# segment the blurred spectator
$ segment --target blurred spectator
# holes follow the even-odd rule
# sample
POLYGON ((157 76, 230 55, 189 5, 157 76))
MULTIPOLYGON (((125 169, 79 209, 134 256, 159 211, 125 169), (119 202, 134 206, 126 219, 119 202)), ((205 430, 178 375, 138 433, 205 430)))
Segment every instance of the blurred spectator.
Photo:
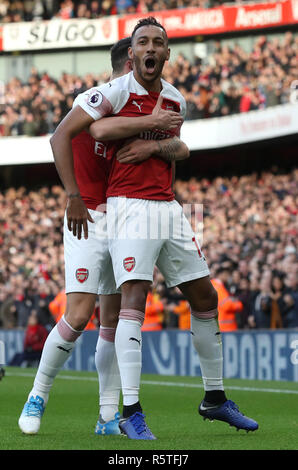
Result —
POLYGON ((297 277, 297 273, 291 271, 285 278, 284 282, 283 301, 284 307, 282 311, 282 315, 283 327, 288 328, 298 328, 298 298, 297 277))
POLYGON ((61 318, 64 314, 66 310, 66 300, 67 300, 64 288, 63 290, 59 292, 55 298, 49 303, 49 309, 52 315, 55 322, 56 323, 58 323, 61 318))
POLYGON ((39 133, 38 132, 39 127, 38 122, 35 121, 33 114, 29 112, 30 113, 26 114, 23 124, 23 134, 27 136, 35 136, 39 133))
POLYGON ((248 318, 250 314, 251 308, 255 294, 252 284, 250 287, 249 279, 245 277, 241 277, 239 270, 233 272, 239 274, 239 280, 234 286, 230 284, 230 293, 236 297, 243 305, 243 309, 240 314, 236 314, 236 321, 239 329, 246 328, 248 325, 248 318))
MULTIPOLYGON (((175 288, 167 289, 164 283, 163 292, 163 296, 165 304, 165 324, 167 328, 176 328, 181 326, 183 321, 184 325, 188 321, 184 321, 183 314, 184 312, 181 307, 181 303, 185 300, 181 292, 177 287, 175 288)), ((190 319, 189 317, 188 322, 190 326, 190 319)))
POLYGON ((58 12, 57 17, 62 19, 65 20, 72 18, 75 16, 74 8, 75 6, 73 1, 71 0, 62 0, 64 1, 60 2, 60 8, 58 12))
POLYGON ((237 299, 231 296, 231 295, 227 289, 228 284, 231 274, 231 268, 225 267, 224 265, 216 270, 215 278, 211 279, 212 284, 216 291, 218 295, 218 320, 220 331, 224 332, 229 331, 234 331, 238 329, 238 323, 236 318, 237 314, 243 310, 243 304, 237 299))
POLYGON ((177 315, 178 317, 178 328, 182 330, 187 330, 189 331, 191 327, 191 311, 189 303, 185 299, 181 298, 175 306, 173 306, 173 313, 177 315))
POLYGON ((48 335, 47 329, 38 322, 38 317, 36 311, 32 311, 28 319, 27 326, 25 333, 24 346, 24 351, 21 353, 16 353, 12 360, 10 361, 9 366, 21 366, 25 361, 27 366, 31 366, 36 365, 36 361, 39 361, 41 357, 43 347, 46 339, 48 335))
POLYGON ((263 278, 260 284, 260 291, 255 300, 252 312, 252 315, 248 318, 250 328, 265 328, 267 329, 271 327, 271 323, 272 317, 271 318, 272 308, 272 301, 270 283, 270 279, 266 278, 263 278))
POLYGON ((144 322, 142 327, 142 331, 157 331, 162 329, 163 320, 163 316, 164 306, 161 300, 159 295, 151 289, 148 293, 146 304, 145 313, 145 317, 144 322))
POLYGON ((17 322, 16 314, 16 310, 14 306, 14 300, 12 295, 11 295, 9 290, 5 290, 7 291, 1 291, 0 294, 0 327, 4 329, 10 329, 15 327, 17 322))

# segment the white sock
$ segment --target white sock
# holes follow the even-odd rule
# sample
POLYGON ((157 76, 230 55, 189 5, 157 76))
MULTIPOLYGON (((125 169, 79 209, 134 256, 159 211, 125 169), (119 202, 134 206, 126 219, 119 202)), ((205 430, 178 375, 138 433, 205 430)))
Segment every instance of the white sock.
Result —
POLYGON ((223 360, 221 336, 219 333, 219 326, 216 318, 205 319, 201 319, 191 315, 191 327, 193 344, 199 356, 202 375, 205 391, 218 390, 224 390, 223 381, 223 360))
POLYGON ((139 393, 142 362, 141 339, 141 325, 139 321, 122 319, 120 318, 117 325, 115 340, 115 346, 121 378, 123 398, 123 406, 129 406, 139 401, 139 393))
POLYGON ((28 398, 33 395, 34 396, 38 395, 43 398, 46 404, 48 400, 50 390, 56 376, 70 356, 75 345, 75 341, 82 332, 74 330, 66 321, 63 316, 53 329, 52 329, 45 342, 41 358, 33 386, 28 398))
POLYGON ((95 357, 95 362, 99 379, 99 398, 100 414, 104 421, 109 421, 113 419, 118 411, 121 386, 121 382, 114 341, 116 328, 101 327, 101 326, 96 348, 95 357))

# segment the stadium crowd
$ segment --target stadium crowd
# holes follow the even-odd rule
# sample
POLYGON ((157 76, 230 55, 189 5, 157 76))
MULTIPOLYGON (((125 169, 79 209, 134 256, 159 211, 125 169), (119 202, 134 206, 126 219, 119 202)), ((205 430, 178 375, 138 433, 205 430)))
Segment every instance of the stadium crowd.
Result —
MULTIPOLYGON (((203 220, 198 212, 194 210, 193 226, 196 232, 204 225, 202 247, 210 268, 212 280, 219 280, 228 292, 229 300, 237 303, 236 316, 237 328, 257 328, 298 327, 298 293, 297 286, 298 260, 295 242, 298 233, 297 204, 298 170, 283 174, 273 170, 260 174, 197 180, 193 178, 188 181, 177 180, 175 185, 177 198, 181 204, 203 204, 204 214, 203 220)), ((11 188, 0 195, 0 328, 25 328, 32 313, 38 317, 40 323, 49 330, 61 316, 65 307, 64 280, 64 262, 62 232, 64 210, 66 201, 64 190, 60 186, 44 187, 36 191, 27 191, 24 187, 17 189, 11 188)), ((146 320, 143 328, 155 321, 156 329, 176 327, 188 329, 190 319, 190 308, 178 289, 167 289, 160 271, 156 271, 152 291, 148 297, 146 309, 146 320)), ((97 310, 89 327, 96 327, 101 314, 97 310)))
MULTIPOLYGON (((216 42, 215 50, 206 63, 198 58, 191 62, 181 53, 175 61, 167 63, 164 69, 164 78, 180 90, 187 101, 187 120, 217 117, 265 108, 288 102, 292 84, 298 75, 298 36, 294 36, 291 32, 287 32, 281 41, 277 37, 269 41, 264 35, 257 39, 251 52, 245 52, 238 44, 233 48, 222 46, 220 41, 216 42)), ((11 79, 6 83, 0 109, 0 135, 7 136, 17 135, 40 136, 53 132, 58 124, 71 108, 76 95, 91 87, 107 82, 110 76, 107 72, 98 75, 88 74, 82 77, 64 72, 58 80, 52 78, 48 72, 40 73, 33 68, 30 77, 26 82, 17 77, 11 79)))
MULTIPOLYGON (((109 15, 118 15, 136 13, 145 13, 163 10, 188 8, 192 7, 207 8, 218 6, 225 3, 231 3, 231 0, 138 0, 25 0, 21 1, 17 0, 0 0, 0 23, 42 20, 82 18, 94 19, 109 15)), ((236 3, 242 3, 242 0, 236 0, 236 3)))

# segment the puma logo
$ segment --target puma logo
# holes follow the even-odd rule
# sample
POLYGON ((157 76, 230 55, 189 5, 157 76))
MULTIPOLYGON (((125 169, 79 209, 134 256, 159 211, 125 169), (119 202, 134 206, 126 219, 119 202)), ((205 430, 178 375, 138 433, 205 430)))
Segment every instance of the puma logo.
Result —
POLYGON ((136 338, 132 337, 130 337, 129 340, 138 342, 139 344, 140 345, 141 345, 141 341, 136 338))
POLYGON ((140 103, 137 103, 134 99, 132 102, 133 106, 134 104, 137 108, 138 106, 138 108, 141 113, 141 107, 143 104, 143 102, 139 104, 140 103))
POLYGON ((57 348, 68 353, 73 349, 71 348, 67 350, 68 349, 66 349, 61 346, 57 346, 57 348))

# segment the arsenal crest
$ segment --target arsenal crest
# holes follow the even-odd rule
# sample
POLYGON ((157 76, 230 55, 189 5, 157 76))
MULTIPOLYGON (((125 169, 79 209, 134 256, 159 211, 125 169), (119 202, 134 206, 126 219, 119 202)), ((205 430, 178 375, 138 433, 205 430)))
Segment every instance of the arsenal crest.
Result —
POLYGON ((80 268, 76 270, 76 278, 80 283, 84 283, 88 278, 89 273, 88 269, 82 268, 80 268))
POLYGON ((124 259, 123 262, 124 269, 129 272, 130 272, 134 269, 135 265, 135 258, 133 257, 128 257, 124 259))

